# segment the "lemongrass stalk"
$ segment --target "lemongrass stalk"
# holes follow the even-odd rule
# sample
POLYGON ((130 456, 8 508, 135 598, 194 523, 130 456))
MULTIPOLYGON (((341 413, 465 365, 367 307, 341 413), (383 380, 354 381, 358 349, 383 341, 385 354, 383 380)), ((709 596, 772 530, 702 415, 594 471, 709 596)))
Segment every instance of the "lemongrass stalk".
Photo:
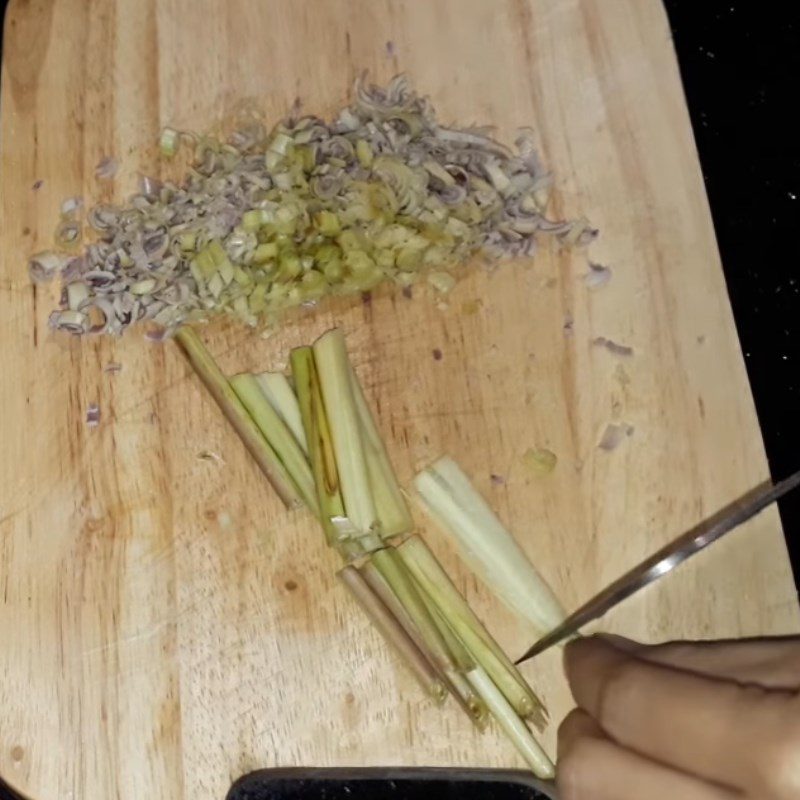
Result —
POLYGON ((476 667, 476 661, 471 653, 449 625, 441 611, 424 589, 417 583, 417 588, 423 601, 447 646, 459 672, 465 673, 476 667))
POLYGON ((311 468, 316 490, 321 522, 329 545, 334 546, 347 537, 347 525, 341 524, 346 518, 339 483, 339 477, 318 380, 312 347, 300 347, 291 351, 290 360, 300 412, 308 448, 311 468))
MULTIPOLYGON (((480 731, 485 730, 488 718, 488 714, 485 704, 476 694, 464 677, 454 666, 455 659, 450 655, 451 664, 445 667, 428 646, 411 617, 389 584, 371 560, 367 560, 358 569, 365 581, 381 600, 404 630, 438 672, 454 698, 480 731)), ((474 659, 469 668, 475 668, 474 659)), ((463 646, 459 641, 459 645, 463 650, 463 646)))
POLYGON ((393 647, 426 692, 430 696, 439 704, 443 703, 447 695, 447 689, 436 671, 399 624, 390 611, 372 590, 357 569, 351 566, 346 566, 336 574, 371 620, 388 644, 393 647))
POLYGON ((340 329, 333 329, 324 334, 313 345, 314 357, 326 415, 330 429, 344 507, 347 516, 361 536, 375 534, 379 527, 362 440, 360 420, 355 401, 344 337, 340 329))
POLYGON ((304 501, 290 475, 236 394, 228 381, 195 331, 186 325, 176 331, 175 337, 192 367, 207 389, 285 505, 293 509, 301 507, 304 501))
POLYGON ((290 430, 305 454, 308 455, 308 449, 297 396, 291 386, 287 377, 282 373, 263 372, 255 376, 262 390, 272 406, 290 430))
POLYGON ((484 732, 487 726, 489 718, 488 708, 483 700, 475 691, 463 673, 449 671, 445 676, 444 680, 451 694, 479 731, 484 732))
POLYGON ((381 537, 388 538, 408 533, 413 529, 414 523, 396 476, 375 420, 364 395, 363 390, 351 365, 350 374, 355 402, 361 426, 363 444, 376 511, 380 525, 381 537))
POLYGON ((543 712, 542 705, 519 671, 489 633, 452 582, 431 551, 420 537, 414 535, 397 548, 398 554, 420 588, 437 606, 442 616, 478 663, 491 677, 515 709, 519 715, 540 720, 543 712))
POLYGON ((455 462, 448 457, 444 457, 416 476, 414 483, 425 508, 444 530, 452 535, 458 544, 462 556, 483 581, 511 610, 531 623, 539 634, 545 633, 557 626, 566 616, 566 612, 551 589, 530 562, 524 552, 455 462))
POLYGON ((368 559, 359 566, 359 570, 365 580, 371 588, 391 611, 393 615, 419 648, 428 656, 431 663, 435 663, 436 659, 428 650, 424 640, 410 615, 389 584, 372 561, 368 559))
POLYGON ((433 620, 414 582, 394 548, 387 547, 371 553, 369 558, 389 585, 412 620, 426 646, 426 651, 433 660, 434 666, 443 670, 456 669, 456 664, 436 624, 433 620))
POLYGON ((314 479, 310 466, 305 454, 288 427, 271 405, 254 375, 244 373, 230 378, 231 386, 293 479, 307 506, 315 515, 319 516, 319 510, 314 479))
POLYGON ((492 716, 536 775, 544 779, 550 779, 554 777, 555 772, 553 763, 522 720, 511 706, 502 693, 480 666, 465 675, 468 681, 487 706, 492 716))

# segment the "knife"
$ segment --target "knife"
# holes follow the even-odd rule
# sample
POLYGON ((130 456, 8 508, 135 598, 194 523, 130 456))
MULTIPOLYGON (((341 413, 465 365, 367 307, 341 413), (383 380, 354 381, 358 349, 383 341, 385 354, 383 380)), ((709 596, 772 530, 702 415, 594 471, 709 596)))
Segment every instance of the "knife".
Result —
POLYGON ((583 626, 601 616, 631 595, 670 572, 677 566, 753 517, 761 511, 800 485, 800 470, 776 484, 767 483, 754 489, 686 532, 626 573, 600 592, 569 616, 558 626, 539 640, 515 663, 519 664, 539 654, 568 637, 576 635, 583 626))

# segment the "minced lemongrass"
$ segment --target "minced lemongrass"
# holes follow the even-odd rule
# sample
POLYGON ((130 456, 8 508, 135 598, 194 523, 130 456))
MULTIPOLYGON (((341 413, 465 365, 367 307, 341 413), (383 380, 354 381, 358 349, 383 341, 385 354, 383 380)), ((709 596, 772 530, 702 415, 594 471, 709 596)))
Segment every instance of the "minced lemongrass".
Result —
MULTIPOLYGON (((476 130, 447 128, 437 120, 430 102, 414 91, 404 76, 396 76, 386 88, 357 84, 353 103, 328 122, 315 115, 292 112, 270 129, 249 113, 225 140, 166 127, 160 134, 159 151, 166 162, 183 146, 190 165, 181 179, 165 170, 164 180, 143 176, 137 193, 121 204, 102 204, 88 210, 85 221, 97 234, 62 277, 65 284, 85 280, 90 286, 91 323, 56 314, 51 319, 54 328, 76 334, 120 333, 137 321, 150 320, 170 331, 183 323, 204 320, 215 314, 229 314, 251 326, 264 318, 274 321, 290 308, 314 302, 329 295, 355 295, 388 280, 404 286, 424 277, 445 293, 475 258, 492 260, 532 255, 538 238, 554 235, 561 243, 588 244, 597 233, 585 224, 547 220, 542 202, 548 175, 536 158, 531 137, 525 132, 518 138, 516 152, 476 130), (129 285, 152 277, 157 282, 150 293, 133 297, 129 285), (210 242, 216 242, 228 254, 221 260, 203 258, 210 242)), ((58 239, 67 248, 77 248, 82 229, 77 219, 64 219, 58 239)))
POLYGON ((307 457, 290 430, 270 403, 255 376, 246 373, 234 376, 230 380, 231 386, 293 479, 306 505, 318 517, 319 510, 314 479, 307 457))
POLYGON ((304 452, 308 455, 308 449, 299 406, 296 395, 289 382, 288 378, 282 373, 263 372, 255 376, 260 387, 275 410, 289 428, 304 452))
POLYGON ((480 666, 466 675, 467 680, 487 706, 492 716, 516 748, 525 761, 537 776, 544 779, 553 779, 555 772, 554 765, 544 750, 498 688, 480 666))
POLYGON ((164 127, 161 132, 159 142, 160 151, 165 157, 173 157, 177 151, 180 138, 180 133, 172 128, 164 127))
POLYGON ((529 560, 521 548, 455 462, 450 457, 443 457, 417 475, 414 484, 425 508, 444 530, 454 537, 465 560, 495 594, 513 611, 531 623, 538 634, 544 634, 558 625, 566 617, 566 612, 551 589, 529 560))

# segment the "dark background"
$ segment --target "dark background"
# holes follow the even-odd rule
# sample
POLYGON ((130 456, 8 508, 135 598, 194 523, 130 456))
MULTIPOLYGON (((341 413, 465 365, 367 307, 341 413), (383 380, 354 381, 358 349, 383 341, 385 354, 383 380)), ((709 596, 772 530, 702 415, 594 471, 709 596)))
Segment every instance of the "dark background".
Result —
MULTIPOLYGON (((730 0, 665 0, 671 22, 732 304, 773 475, 776 480, 800 468, 800 277, 800 232, 797 225, 800 208, 800 130, 793 121, 800 77, 800 4, 730 0)), ((796 578, 800 578, 800 492, 781 502, 781 511, 796 578)))
MULTIPOLYGON (((773 477, 777 480, 800 468, 800 252, 800 135, 793 119, 800 75, 800 4, 728 0, 666 0, 731 300, 773 477)), ((800 579, 800 495, 796 494, 781 502, 781 514, 792 557, 796 584, 800 579)))

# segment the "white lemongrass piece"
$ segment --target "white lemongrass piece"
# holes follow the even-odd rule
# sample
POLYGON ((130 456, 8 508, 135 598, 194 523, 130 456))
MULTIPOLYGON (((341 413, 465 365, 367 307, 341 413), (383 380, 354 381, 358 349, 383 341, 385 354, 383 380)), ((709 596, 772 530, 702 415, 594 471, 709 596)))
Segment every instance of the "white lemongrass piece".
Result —
POLYGON ((484 582, 510 609, 530 622, 539 634, 549 632, 566 617, 566 612, 552 590, 528 559, 524 552, 455 462, 450 457, 443 457, 415 477, 414 484, 425 508, 443 529, 454 537, 465 560, 484 582))
POLYGON ((375 506, 382 536, 388 538, 408 533, 413 529, 414 523, 394 471, 374 417, 370 409, 357 376, 351 366, 350 373, 354 398, 361 426, 363 444, 375 506))
POLYGON ((315 515, 319 516, 319 507, 314 479, 308 459, 286 425, 271 405, 254 376, 246 373, 230 378, 230 385, 292 478, 301 496, 308 507, 315 515))
POLYGON ((356 405, 350 373, 350 366, 343 334, 340 329, 333 329, 324 334, 313 345, 314 357, 324 405, 332 439, 345 513, 360 535, 375 534, 379 527, 362 439, 360 419, 356 405))
POLYGON ((554 765, 546 753, 525 724, 482 668, 477 667, 465 676, 478 695, 484 701, 492 716, 536 775, 543 779, 553 779, 555 772, 554 765))
POLYGON ((255 376, 256 380, 272 406, 288 427, 305 453, 308 454, 308 448, 299 405, 296 394, 292 388, 287 377, 281 373, 264 372, 255 376))

